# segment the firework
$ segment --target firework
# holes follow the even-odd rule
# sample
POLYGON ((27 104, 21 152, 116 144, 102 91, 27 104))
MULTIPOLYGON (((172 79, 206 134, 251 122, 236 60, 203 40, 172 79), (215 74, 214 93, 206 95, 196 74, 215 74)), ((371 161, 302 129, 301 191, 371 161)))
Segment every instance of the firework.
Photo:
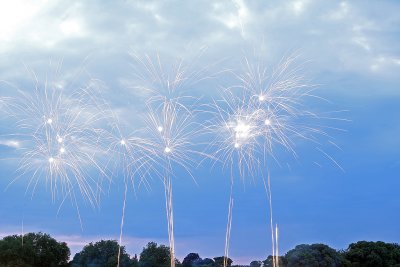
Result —
MULTIPOLYGON (((127 202, 128 184, 131 183, 133 189, 136 190, 136 187, 142 185, 148 186, 146 178, 147 173, 151 164, 151 160, 155 158, 150 155, 156 154, 151 149, 151 147, 145 138, 141 138, 138 129, 129 134, 125 134, 120 122, 115 114, 111 115, 110 117, 111 121, 109 129, 102 129, 100 135, 103 141, 106 146, 105 153, 110 160, 107 162, 107 169, 110 170, 110 177, 115 177, 121 174, 123 175, 124 189, 124 195, 122 209, 122 214, 120 228, 118 259, 117 266, 120 264, 120 257, 122 242, 125 213, 127 202), (140 181, 135 181, 137 177, 140 181)), ((110 108, 109 113, 113 113, 110 108)))
POLYGON ((248 98, 243 94, 237 96, 229 90, 224 90, 224 94, 222 99, 214 102, 212 105, 206 105, 206 111, 213 116, 203 128, 206 133, 212 133, 213 137, 207 148, 207 151, 210 157, 221 163, 224 168, 230 169, 230 198, 228 208, 228 217, 225 242, 224 261, 224 266, 226 266, 229 252, 233 206, 234 202, 233 193, 233 188, 235 172, 238 171, 241 179, 247 176, 253 176, 255 171, 257 171, 260 164, 259 156, 262 150, 259 142, 259 138, 263 133, 259 126, 259 118, 262 114, 261 110, 257 109, 253 109, 253 106, 248 104, 248 98))
POLYGON ((192 71, 192 65, 187 65, 183 59, 179 59, 170 68, 162 64, 159 55, 153 58, 148 55, 141 57, 132 52, 134 61, 135 73, 139 86, 135 86, 135 89, 145 94, 148 99, 146 103, 148 111, 148 115, 146 118, 145 134, 151 148, 147 151, 154 151, 149 155, 153 158, 151 166, 151 174, 159 177, 162 179, 165 191, 165 199, 170 249, 171 266, 175 266, 174 228, 173 211, 173 193, 172 178, 176 167, 183 169, 194 179, 191 173, 190 168, 194 163, 193 155, 197 153, 193 140, 198 133, 197 125, 194 123, 195 115, 192 104, 198 102, 197 98, 192 95, 185 94, 185 90, 203 79, 204 69, 197 71, 192 71))
POLYGON ((99 164, 98 157, 101 153, 100 140, 96 129, 105 116, 100 106, 93 95, 92 90, 98 89, 96 81, 91 80, 84 86, 72 92, 68 92, 68 88, 58 81, 61 63, 50 76, 46 75, 44 82, 40 82, 35 73, 30 71, 34 81, 34 87, 24 90, 17 88, 17 96, 10 109, 12 117, 16 120, 17 133, 15 135, 23 145, 20 150, 22 154, 17 174, 16 180, 22 177, 29 176, 27 190, 32 190, 32 195, 42 182, 49 186, 53 201, 61 197, 63 203, 66 198, 70 198, 77 207, 77 196, 76 191, 93 206, 97 206, 101 190, 101 178, 107 177, 105 171, 99 164))
MULTIPOLYGON (((234 181, 234 174, 237 169, 240 178, 244 180, 245 176, 253 177, 259 173, 264 177, 263 169, 268 168, 271 159, 279 163, 275 150, 280 146, 296 158, 295 146, 298 139, 302 139, 318 143, 321 136, 329 137, 325 130, 329 128, 320 124, 321 117, 310 111, 306 104, 308 98, 319 98, 312 94, 314 89, 302 74, 302 67, 294 64, 298 56, 292 55, 283 59, 276 68, 269 71, 259 60, 252 61, 245 57, 243 64, 245 71, 236 75, 239 85, 224 89, 222 99, 214 101, 213 105, 207 105, 206 111, 211 114, 211 118, 204 128, 206 132, 213 134, 213 140, 208 147, 209 154, 231 172, 231 191, 229 204, 227 230, 225 244, 225 257, 228 257, 233 204, 232 190, 234 181)), ((271 232, 273 243, 273 254, 278 251, 277 244, 277 233, 273 232, 271 188, 269 180, 267 193, 269 201, 271 222, 271 232)))
POLYGON ((173 204, 172 200, 173 194, 172 179, 175 167, 183 168, 194 180, 189 167, 194 164, 193 155, 198 152, 193 149, 194 145, 192 141, 198 132, 193 121, 194 114, 181 104, 173 103, 175 102, 166 101, 160 106, 153 109, 149 103, 149 114, 147 118, 147 131, 152 149, 155 153, 154 155, 156 159, 153 166, 154 174, 161 177, 163 181, 165 192, 168 229, 171 257, 171 266, 175 266, 174 232, 173 209, 173 204))

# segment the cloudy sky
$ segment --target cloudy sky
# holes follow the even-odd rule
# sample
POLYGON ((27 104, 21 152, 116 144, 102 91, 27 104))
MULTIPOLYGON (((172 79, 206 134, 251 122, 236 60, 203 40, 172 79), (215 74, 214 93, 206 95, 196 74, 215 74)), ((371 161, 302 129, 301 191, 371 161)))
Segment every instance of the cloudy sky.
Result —
MULTIPOLYGON (((399 3, 395 1, 318 1, 308 0, 286 1, 104 1, 16 1, 0 3, 0 79, 16 86, 2 82, 0 107, 5 110, 3 100, 16 96, 16 88, 29 92, 35 86, 28 70, 33 70, 42 82, 55 62, 62 60, 61 82, 76 84, 89 77, 101 80, 98 93, 108 100, 111 108, 129 125, 141 108, 142 92, 134 86, 137 69, 129 53, 159 55, 166 67, 177 58, 185 57, 193 69, 206 69, 208 76, 229 69, 241 72, 243 57, 257 53, 267 66, 274 66, 284 56, 294 52, 300 55, 300 62, 306 62, 303 72, 318 87, 316 94, 327 100, 313 107, 322 111, 348 110, 339 114, 349 122, 335 121, 331 124, 346 131, 333 131, 330 135, 339 148, 326 147, 324 151, 339 164, 340 168, 327 157, 317 151, 315 144, 300 144, 296 147, 299 157, 280 155, 281 164, 271 164, 270 169, 273 192, 274 217, 280 228, 280 252, 286 252, 297 244, 321 242, 342 250, 351 242, 365 240, 400 241, 400 232, 398 227, 400 204, 398 189, 400 185, 400 90, 399 3)), ((15 177, 20 146, 15 138, 10 138, 9 119, 2 109, 0 144, 1 191, 0 198, 0 235, 19 233, 31 231, 42 231, 69 243, 74 253, 88 242, 105 238, 118 238, 124 187, 117 177, 101 200, 100 208, 93 208, 85 202, 79 203, 82 228, 74 205, 52 202, 50 190, 45 181, 40 181, 32 198, 31 190, 26 194, 27 180, 21 179, 8 186, 15 177)), ((174 181, 174 205, 177 255, 181 260, 188 252, 198 252, 203 258, 223 255, 229 188, 229 173, 206 163, 192 171, 198 185, 184 172, 178 172, 174 181)), ((265 259, 271 250, 268 227, 268 209, 262 181, 255 179, 238 185, 235 189, 235 202, 230 256, 238 263, 247 263, 251 260, 265 259)), ((155 178, 150 189, 139 190, 128 197, 125 226, 125 243, 130 253, 140 253, 142 247, 150 240, 168 244, 162 184, 155 178)), ((230 84, 232 77, 228 75, 218 79, 210 79, 193 87, 193 94, 211 96, 219 93, 221 84, 230 84)))

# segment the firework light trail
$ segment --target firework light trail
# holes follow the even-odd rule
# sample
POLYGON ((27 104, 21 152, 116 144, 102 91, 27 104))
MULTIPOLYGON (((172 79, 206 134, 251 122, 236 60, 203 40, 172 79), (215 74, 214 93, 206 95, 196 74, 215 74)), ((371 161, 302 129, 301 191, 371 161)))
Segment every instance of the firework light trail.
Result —
MULTIPOLYGON (((146 124, 145 130, 146 136, 151 148, 147 152, 153 151, 150 173, 161 178, 164 184, 166 212, 170 252, 170 266, 175 266, 174 216, 173 211, 173 177, 175 168, 181 168, 195 180, 191 173, 190 167, 195 163, 193 156, 199 153, 193 141, 199 133, 198 126, 194 121, 196 113, 192 106, 199 100, 192 95, 185 95, 187 89, 193 89, 193 86, 200 81, 207 78, 204 74, 205 68, 193 71, 193 64, 188 64, 182 59, 178 59, 175 63, 167 67, 162 63, 158 54, 154 57, 146 55, 142 57, 132 52, 132 57, 135 63, 133 64, 135 76, 138 82, 139 86, 135 86, 135 89, 145 94, 148 99, 146 103, 148 114, 145 120, 146 124)), ((202 49, 196 58, 204 51, 202 49)))
MULTIPOLYGON (((134 130, 129 134, 125 134, 126 131, 117 117, 110 108, 108 112, 114 115, 110 116, 111 121, 109 129, 102 129, 100 135, 106 145, 105 153, 110 160, 107 164, 107 169, 111 171, 110 177, 115 177, 122 173, 124 185, 124 191, 120 229, 119 242, 119 247, 117 261, 117 267, 120 266, 120 260, 123 235, 123 231, 127 201, 128 185, 130 183, 135 193, 137 187, 143 185, 146 187, 149 186, 146 177, 148 171, 155 154, 151 149, 151 144, 145 139, 140 137, 140 130, 134 130)), ((138 126, 137 123, 133 123, 132 127, 138 126)))
POLYGON ((207 148, 210 152, 211 157, 222 163, 223 167, 230 168, 230 198, 228 208, 228 217, 225 241, 224 260, 224 266, 227 266, 227 260, 229 256, 230 237, 231 233, 233 205, 234 204, 233 193, 234 175, 237 170, 241 179, 247 176, 251 176, 258 170, 260 146, 256 139, 261 133, 256 125, 257 121, 259 110, 252 110, 245 100, 236 96, 229 90, 224 90, 224 95, 222 99, 213 103, 210 107, 207 112, 211 112, 213 118, 203 127, 204 131, 212 133, 214 137, 207 148))
POLYGON ((241 65, 245 71, 233 72, 239 84, 223 89, 222 97, 205 106, 203 115, 211 117, 204 124, 197 122, 199 110, 194 109, 200 100, 192 90, 200 81, 213 77, 204 75, 210 66, 193 71, 194 64, 188 64, 181 58, 173 64, 163 65, 158 54, 154 57, 132 53, 135 82, 134 90, 147 100, 144 105, 147 109, 144 129, 138 130, 136 125, 130 125, 132 130, 127 133, 113 110, 99 95, 99 83, 92 79, 84 86, 73 88, 60 79, 61 62, 41 81, 33 71, 28 70, 34 80, 34 87, 26 91, 14 86, 16 98, 0 98, 0 106, 16 120, 15 128, 19 131, 13 135, 21 145, 21 158, 16 178, 12 181, 29 176, 27 188, 33 195, 39 185, 44 182, 50 189, 53 201, 61 198, 61 205, 69 198, 79 211, 77 201, 78 194, 93 206, 98 206, 104 180, 110 183, 112 178, 122 173, 124 185, 124 195, 120 228, 119 243, 121 249, 128 188, 130 182, 135 192, 137 185, 149 186, 148 176, 160 177, 164 187, 171 266, 175 266, 174 218, 173 209, 173 176, 176 168, 184 170, 196 182, 190 170, 196 163, 196 155, 203 155, 220 163, 230 171, 230 193, 224 255, 224 267, 228 261, 234 201, 233 191, 236 175, 244 183, 247 178, 262 176, 268 201, 272 243, 273 265, 278 267, 278 226, 274 224, 272 216, 272 199, 269 169, 272 162, 281 163, 279 156, 282 149, 297 159, 296 147, 300 140, 312 141, 323 156, 338 165, 322 148, 321 136, 327 138, 329 143, 336 146, 328 134, 328 130, 341 130, 326 126, 325 121, 336 120, 341 118, 318 115, 309 108, 310 99, 322 100, 313 94, 315 87, 302 75, 304 66, 295 64, 298 59, 296 54, 283 58, 276 68, 268 69, 261 60, 244 59, 241 65), (202 132, 212 136, 205 151, 201 152, 195 139, 202 132), (263 179, 268 172, 268 182, 263 179))
MULTIPOLYGON (((207 149, 212 157, 218 161, 226 168, 230 168, 231 189, 228 213, 228 219, 225 243, 225 259, 224 266, 227 265, 232 220, 234 175, 237 170, 239 178, 244 181, 246 176, 253 177, 258 174, 264 177, 264 169, 271 165, 271 161, 280 164, 276 151, 280 148, 287 151, 297 160, 296 145, 299 140, 307 140, 319 145, 321 136, 329 138, 327 131, 332 128, 325 126, 321 121, 326 120, 340 120, 339 118, 321 117, 310 111, 306 104, 312 99, 320 99, 312 93, 315 87, 309 83, 302 74, 302 65, 295 65, 298 55, 294 54, 282 59, 276 68, 270 70, 266 68, 260 60, 251 60, 247 58, 243 59, 244 72, 235 75, 240 84, 223 90, 222 98, 213 102, 207 110, 211 115, 211 119, 204 127, 205 131, 214 135, 213 140, 207 149)), ((270 211, 270 223, 274 266, 278 266, 277 258, 278 246, 278 227, 273 227, 272 212, 272 202, 270 180, 268 173, 268 183, 266 190, 270 211)), ((329 160, 333 159, 317 147, 329 160)))
POLYGON ((62 62, 51 67, 53 72, 46 74, 44 81, 40 81, 35 72, 27 68, 34 82, 34 87, 25 90, 15 87, 17 95, 10 107, 11 115, 17 121, 15 126, 19 133, 14 134, 23 145, 20 150, 21 158, 16 177, 11 183, 18 179, 29 176, 27 191, 32 190, 32 196, 39 185, 44 182, 50 189, 53 201, 61 199, 60 208, 68 197, 76 207, 80 221, 80 217, 76 191, 94 207, 98 205, 101 189, 101 179, 107 177, 105 171, 98 162, 98 157, 101 153, 100 142, 96 129, 98 123, 104 119, 104 114, 93 96, 93 91, 98 89, 97 81, 93 80, 69 93, 70 88, 60 80, 60 71, 62 62), (94 174, 99 178, 94 178, 94 174))

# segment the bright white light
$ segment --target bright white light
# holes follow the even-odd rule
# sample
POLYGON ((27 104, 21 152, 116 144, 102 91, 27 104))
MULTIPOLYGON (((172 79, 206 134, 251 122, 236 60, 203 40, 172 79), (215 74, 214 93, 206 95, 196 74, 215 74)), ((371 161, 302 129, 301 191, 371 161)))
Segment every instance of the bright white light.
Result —
POLYGON ((64 34, 68 36, 75 35, 82 35, 82 33, 83 33, 81 24, 78 20, 72 19, 68 19, 70 20, 63 21, 59 26, 61 30, 64 34))
POLYGON ((49 163, 53 163, 54 161, 54 159, 55 158, 51 157, 48 159, 49 163))
POLYGON ((58 143, 62 143, 63 142, 63 138, 59 137, 58 136, 58 140, 57 138, 58 143))
POLYGON ((0 145, 4 145, 7 146, 14 148, 19 148, 20 146, 20 142, 15 140, 0 140, 0 145))
POLYGON ((265 96, 261 95, 259 95, 259 101, 264 101, 265 100, 265 96))
POLYGON ((163 127, 161 126, 160 126, 156 129, 160 132, 164 131, 163 130, 163 127))
POLYGON ((123 138, 120 142, 121 145, 125 145, 126 143, 124 139, 123 138))
POLYGON ((237 143, 235 143, 234 146, 235 148, 239 148, 241 146, 237 143))
POLYGON ((237 126, 235 128, 236 138, 243 139, 247 138, 249 134, 250 128, 250 126, 241 122, 238 122, 237 126))
POLYGON ((266 119, 264 123, 266 124, 264 125, 271 125, 271 120, 270 119, 266 119))
POLYGON ((60 153, 64 153, 65 152, 65 148, 63 147, 60 148, 60 153))
POLYGON ((42 8, 44 4, 45 0, 35 1, 14 0, 12 1, 2 1, 0 11, 0 40, 12 40, 12 38, 20 34, 20 29, 25 25, 34 21, 35 16, 42 8))
POLYGON ((52 124, 53 121, 50 117, 47 121, 48 124, 52 124))
POLYGON ((171 148, 167 147, 164 149, 165 154, 166 153, 170 153, 171 152, 171 148))

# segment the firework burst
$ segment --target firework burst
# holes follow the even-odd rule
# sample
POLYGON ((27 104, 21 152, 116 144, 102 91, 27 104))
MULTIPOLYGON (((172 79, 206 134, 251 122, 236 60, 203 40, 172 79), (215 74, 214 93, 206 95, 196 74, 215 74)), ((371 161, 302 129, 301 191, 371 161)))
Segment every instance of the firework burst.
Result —
POLYGON ((145 94, 147 98, 146 105, 148 110, 148 114, 146 118, 145 136, 148 141, 153 152, 150 156, 153 158, 150 173, 162 179, 165 191, 165 199, 170 249, 171 266, 175 266, 174 228, 173 211, 173 193, 172 178, 176 167, 183 169, 195 180, 191 173, 190 168, 195 163, 194 159, 194 155, 199 153, 193 141, 198 134, 197 124, 194 122, 196 113, 193 109, 193 105, 199 100, 192 95, 185 94, 185 90, 192 89, 195 84, 208 77, 204 76, 205 69, 193 71, 193 64, 188 64, 182 59, 177 60, 175 64, 168 66, 162 64, 158 54, 154 59, 148 55, 141 57, 132 52, 134 61, 135 73, 139 86, 135 86, 135 89, 145 94))
MULTIPOLYGON (((239 177, 244 180, 245 176, 253 177, 258 174, 265 178, 264 169, 268 169, 271 159, 279 163, 275 150, 280 147, 289 152, 296 158, 298 157, 295 148, 299 138, 319 144, 320 136, 329 137, 326 130, 330 128, 323 125, 321 119, 332 119, 319 117, 307 107, 306 102, 311 98, 319 98, 312 93, 315 87, 309 83, 302 74, 302 67, 294 64, 299 56, 292 55, 283 59, 276 68, 270 71, 257 59, 254 64, 248 58, 244 59, 243 64, 245 71, 235 75, 240 85, 224 89, 222 99, 216 101, 206 109, 211 115, 209 122, 204 126, 205 132, 213 134, 213 140, 208 147, 209 154, 224 166, 231 170, 231 192, 229 204, 227 230, 225 244, 225 256, 227 260, 229 249, 230 232, 232 221, 233 198, 232 194, 234 171, 238 170, 239 177)), ((273 255, 277 250, 277 233, 274 233, 272 225, 272 210, 271 189, 268 173, 268 184, 267 193, 270 207, 271 227, 271 233, 273 241, 273 255)))
POLYGON ((98 89, 97 83, 92 79, 84 86, 70 93, 57 79, 60 71, 61 63, 56 68, 50 79, 46 76, 45 82, 40 82, 35 73, 31 71, 34 82, 34 87, 26 90, 17 89, 18 95, 12 105, 11 114, 16 120, 17 137, 22 142, 20 166, 17 170, 18 175, 15 180, 29 175, 27 190, 32 190, 32 195, 38 186, 44 182, 50 189, 53 201, 61 197, 63 203, 65 199, 70 198, 77 207, 77 192, 93 206, 97 206, 101 190, 101 179, 107 177, 105 171, 98 162, 101 151, 100 141, 96 128, 105 117, 101 106, 96 102, 92 91, 98 89))
MULTIPOLYGON (((100 135, 106 146, 105 153, 110 160, 107 162, 107 169, 110 170, 110 177, 115 177, 122 173, 124 185, 124 195, 122 209, 122 213, 120 229, 118 258, 117 265, 118 267, 120 264, 121 249, 123 236, 123 230, 125 218, 125 213, 127 202, 128 185, 130 182, 135 192, 137 186, 143 185, 148 186, 146 175, 150 168, 152 159, 155 159, 151 155, 155 154, 151 149, 150 144, 144 138, 140 138, 137 130, 126 135, 117 117, 113 114, 110 126, 111 126, 108 130, 102 129, 100 135)), ((109 113, 113 113, 110 109, 109 113)))

